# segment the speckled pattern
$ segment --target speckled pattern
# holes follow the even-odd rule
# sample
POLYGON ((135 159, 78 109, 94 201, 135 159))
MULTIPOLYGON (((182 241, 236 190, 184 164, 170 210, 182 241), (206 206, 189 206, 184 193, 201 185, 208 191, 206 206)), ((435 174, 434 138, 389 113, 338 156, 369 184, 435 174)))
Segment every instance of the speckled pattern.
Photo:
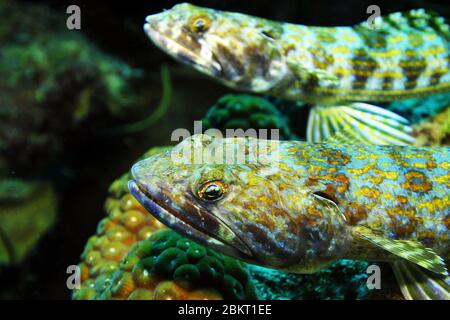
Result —
POLYGON ((449 171, 449 147, 414 147, 314 144, 295 141, 267 141, 248 138, 219 139, 204 135, 195 135, 181 143, 170 152, 154 156, 137 163, 132 170, 134 180, 131 184, 131 191, 146 208, 151 204, 153 214, 171 227, 194 239, 224 252, 254 263, 302 273, 314 272, 331 262, 343 258, 356 258, 372 260, 399 259, 371 245, 363 244, 351 231, 356 227, 366 227, 386 239, 402 239, 420 242, 445 258, 449 257, 450 231, 449 171), (224 189, 220 199, 209 201, 202 198, 199 189, 203 184, 217 181, 224 189), (242 150, 247 163, 219 163, 218 150, 233 150, 242 150), (190 158, 180 161, 180 155, 187 150, 196 150, 204 158, 202 163, 192 164, 196 155, 193 151, 190 158), (269 150, 263 161, 250 161, 262 150, 269 150))
POLYGON ((390 101, 402 98, 420 97, 434 93, 448 91, 450 87, 449 44, 450 29, 444 19, 421 9, 402 13, 392 13, 377 20, 379 29, 370 29, 366 21, 351 27, 313 27, 268 20, 239 13, 219 11, 185 3, 177 5, 171 9, 148 17, 145 30, 154 43, 179 60, 186 63, 232 87, 245 90, 314 103, 351 100, 370 101, 390 101))

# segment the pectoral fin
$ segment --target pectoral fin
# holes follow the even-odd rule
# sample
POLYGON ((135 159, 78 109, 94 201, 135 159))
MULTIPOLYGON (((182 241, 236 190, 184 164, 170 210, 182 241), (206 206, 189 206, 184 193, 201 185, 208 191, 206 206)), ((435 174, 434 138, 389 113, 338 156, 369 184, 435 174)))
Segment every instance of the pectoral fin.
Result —
POLYGON ((412 300, 450 300, 450 277, 428 272, 414 264, 403 261, 392 263, 394 273, 405 299, 412 300))
POLYGON ((322 142, 330 144, 364 144, 368 143, 359 136, 353 132, 349 130, 342 130, 337 132, 333 135, 329 137, 322 141, 322 142))
POLYGON ((359 143, 383 145, 387 144, 400 145, 408 145, 414 143, 415 139, 411 135, 412 129, 409 125, 407 120, 394 113, 379 107, 364 103, 351 103, 346 105, 328 106, 317 106, 311 109, 308 121, 307 130, 307 140, 314 143, 323 142, 337 133, 344 131, 348 133, 351 132, 354 140, 356 139, 359 143))
POLYGON ((416 264, 428 270, 441 275, 448 276, 447 268, 443 259, 431 249, 426 247, 420 243, 408 240, 396 240, 388 239, 375 233, 371 230, 365 227, 355 227, 353 231, 365 239, 389 252, 402 258, 408 261, 416 264))

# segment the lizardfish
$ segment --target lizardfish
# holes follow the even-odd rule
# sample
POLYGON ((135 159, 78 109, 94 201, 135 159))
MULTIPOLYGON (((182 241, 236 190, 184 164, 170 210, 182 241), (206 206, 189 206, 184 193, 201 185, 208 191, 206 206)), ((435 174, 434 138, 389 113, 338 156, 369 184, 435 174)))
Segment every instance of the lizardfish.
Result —
POLYGON ((391 262, 405 298, 436 299, 450 299, 450 284, 446 264, 450 256, 450 147, 375 146, 359 145, 313 144, 297 141, 271 141, 249 138, 216 138, 206 135, 195 135, 180 143, 171 150, 140 161, 132 167, 132 179, 129 183, 130 191, 146 209, 167 226, 192 239, 229 255, 252 263, 297 273, 312 273, 339 259, 357 259, 391 262))
POLYGON ((308 118, 307 137, 308 142, 322 142, 342 129, 353 133, 359 140, 375 144, 410 144, 415 140, 410 136, 411 129, 407 120, 387 110, 366 102, 383 102, 409 98, 419 98, 437 93, 450 91, 450 27, 443 18, 420 9, 402 13, 394 13, 375 19, 374 27, 366 21, 351 27, 316 27, 272 21, 239 13, 219 11, 183 3, 161 13, 149 15, 144 26, 145 32, 156 45, 179 61, 183 62, 235 89, 274 96, 289 100, 300 100, 314 105, 308 118))

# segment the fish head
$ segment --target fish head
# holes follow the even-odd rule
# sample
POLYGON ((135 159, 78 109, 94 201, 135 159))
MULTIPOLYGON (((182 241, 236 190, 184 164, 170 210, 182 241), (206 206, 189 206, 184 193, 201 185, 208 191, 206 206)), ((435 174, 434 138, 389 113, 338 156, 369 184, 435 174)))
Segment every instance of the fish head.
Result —
MULTIPOLYGON (((256 264, 274 268, 308 272, 311 267, 311 255, 325 250, 331 242, 329 238, 333 223, 329 217, 327 209, 320 214, 321 208, 326 208, 321 201, 317 202, 307 189, 298 187, 292 173, 276 163, 265 160, 264 163, 252 162, 246 157, 245 164, 234 160, 218 161, 217 153, 225 154, 243 152, 247 157, 258 150, 264 141, 248 138, 236 138, 218 139, 205 135, 194 135, 163 154, 158 154, 138 162, 132 168, 132 179, 129 183, 130 191, 146 209, 164 224, 185 236, 195 241, 233 257, 256 264)), ((275 150, 277 145, 264 145, 263 148, 275 150)), ((274 150, 273 159, 277 157, 274 150)))
POLYGON ((176 5, 171 9, 155 14, 147 16, 144 30, 153 42, 164 51, 176 59, 195 68, 201 72, 208 75, 233 88, 256 92, 264 92, 275 86, 283 77, 286 67, 276 38, 280 32, 279 28, 276 23, 263 19, 238 13, 228 12, 199 7, 186 3, 176 5))

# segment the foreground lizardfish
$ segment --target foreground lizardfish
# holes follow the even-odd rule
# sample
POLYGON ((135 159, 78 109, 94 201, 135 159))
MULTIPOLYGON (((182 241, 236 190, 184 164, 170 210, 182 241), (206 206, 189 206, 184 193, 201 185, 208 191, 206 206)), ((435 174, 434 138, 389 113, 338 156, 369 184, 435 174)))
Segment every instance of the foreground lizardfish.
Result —
POLYGON ((376 20, 375 29, 366 22, 350 27, 315 27, 272 21, 239 13, 225 12, 183 3, 163 12, 148 16, 144 28, 151 40, 168 54, 231 87, 236 89, 275 96, 290 100, 301 100, 314 105, 308 120, 307 139, 311 142, 321 142, 343 128, 362 140, 375 144, 409 144, 413 142, 407 120, 393 113, 365 102, 383 102, 409 98, 418 98, 441 92, 450 92, 449 40, 450 28, 443 18, 421 10, 415 10, 405 13, 394 13, 376 20))
POLYGON ((339 259, 358 259, 391 262, 405 297, 421 299, 450 299, 450 285, 445 260, 450 258, 450 148, 444 147, 421 148, 401 146, 384 146, 317 144, 295 141, 270 142, 251 138, 215 138, 205 135, 194 135, 167 152, 155 155, 139 162, 132 167, 132 179, 129 183, 130 191, 148 211, 169 227, 194 240, 232 256, 252 263, 297 273, 312 273, 339 259))

